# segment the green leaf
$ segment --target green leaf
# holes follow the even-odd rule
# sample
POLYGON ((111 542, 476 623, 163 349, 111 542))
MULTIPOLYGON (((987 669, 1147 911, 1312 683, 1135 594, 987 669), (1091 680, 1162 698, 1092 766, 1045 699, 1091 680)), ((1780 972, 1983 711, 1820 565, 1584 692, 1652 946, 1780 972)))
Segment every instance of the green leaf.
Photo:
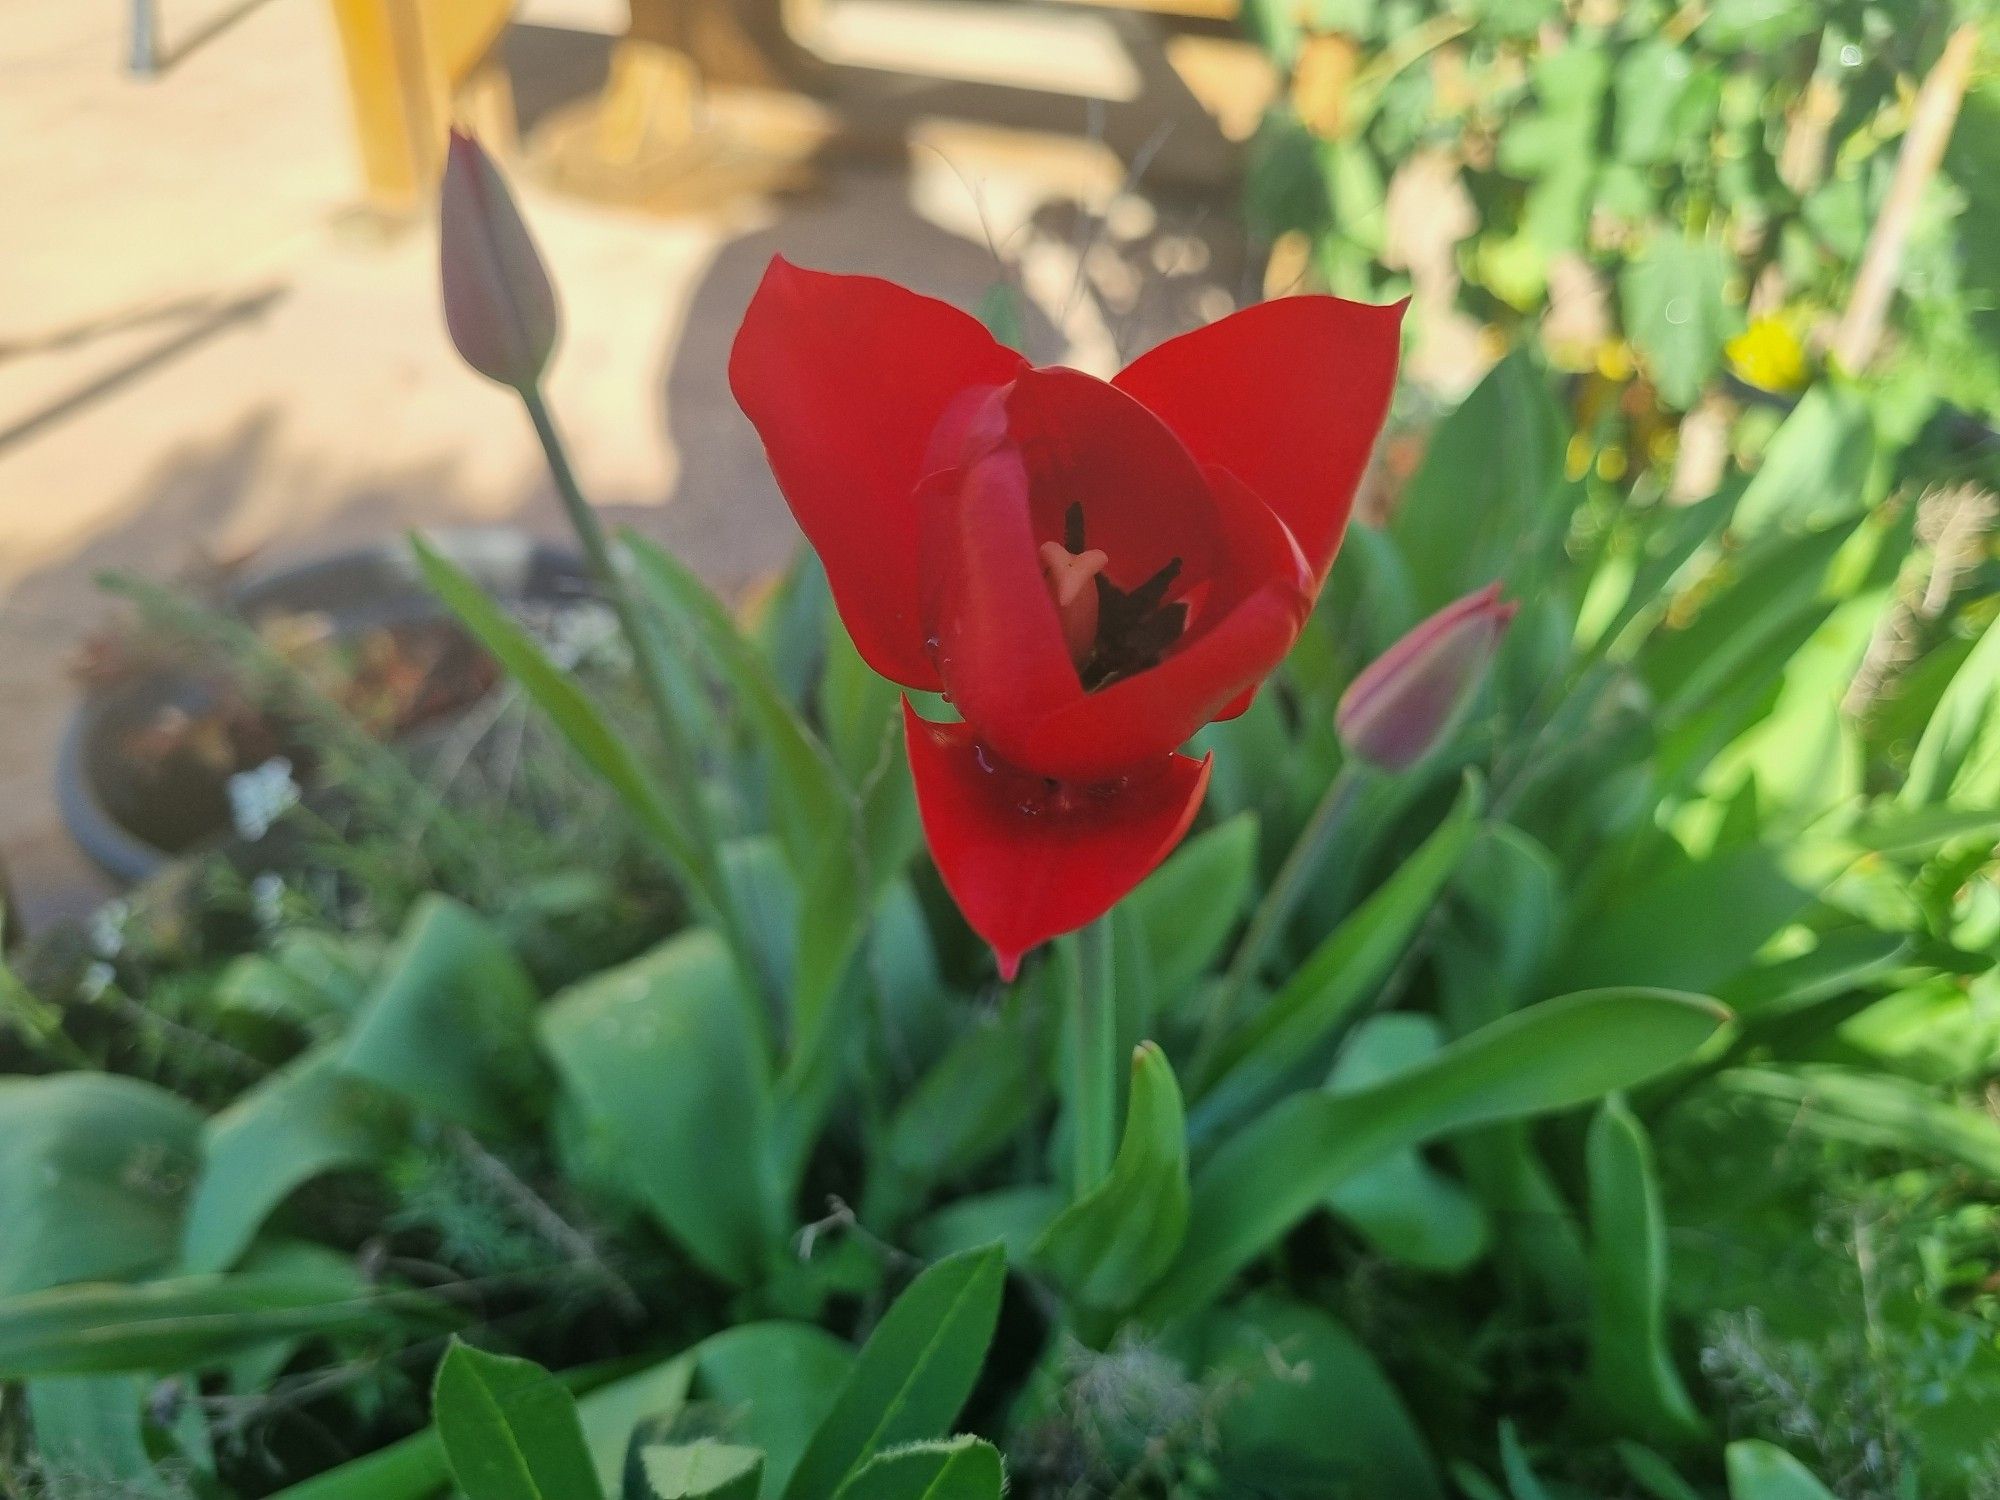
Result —
POLYGON ((1507 1481, 1512 1500, 1555 1500, 1549 1490, 1531 1466, 1512 1420, 1503 1420, 1499 1427, 1499 1441, 1502 1469, 1507 1481))
POLYGON ((541 1015, 541 1036, 561 1082, 559 1144, 575 1171, 642 1204, 705 1267, 740 1286, 757 1280, 779 1238, 779 1198, 769 1161, 771 1104, 767 1066, 750 1028, 738 970, 720 939, 705 929, 690 929, 636 959, 581 981, 555 997, 541 1015))
POLYGON ((1736 330, 1737 318, 1726 292, 1730 263, 1727 249, 1718 241, 1658 233, 1625 268, 1619 279, 1623 322, 1662 398, 1677 409, 1691 408, 1720 364, 1723 345, 1736 330))
POLYGON ((557 1378, 531 1361, 491 1354, 454 1341, 438 1369, 433 1398, 435 1422, 454 1478, 468 1500, 601 1500, 603 1491, 585 1441, 575 1399, 557 1378))
POLYGON ((1019 351, 1023 345, 1023 334, 1020 293, 1006 281, 997 281, 988 287, 978 303, 975 314, 997 343, 1019 351))
POLYGON ((1616 1445, 1618 1456, 1634 1482, 1653 1500, 1702 1500, 1700 1493, 1661 1456, 1644 1446, 1622 1439, 1616 1445))
POLYGON ((1345 1327, 1317 1308, 1260 1294, 1202 1323, 1200 1367, 1206 1380, 1233 1393, 1217 1414, 1216 1462, 1231 1483, 1227 1492, 1315 1500, 1333 1493, 1412 1500, 1439 1500, 1443 1492, 1432 1456, 1404 1400, 1364 1346, 1345 1327))
POLYGON ((1663 1443, 1686 1442, 1701 1434, 1702 1423, 1671 1359, 1666 1336, 1667 1244, 1651 1147, 1641 1124, 1616 1095, 1601 1107, 1590 1126, 1586 1151, 1590 1198, 1592 1318, 1585 1400, 1608 1430, 1663 1443))
POLYGON ((1728 1445, 1725 1454, 1730 1500, 1834 1500, 1833 1493, 1822 1484, 1793 1456, 1772 1444, 1757 1440, 1741 1440, 1728 1445))
POLYGON ((1676 127, 1682 104, 1696 83, 1696 69, 1687 52, 1661 39, 1647 39, 1630 48, 1619 61, 1614 76, 1613 150, 1622 162, 1645 165, 1668 158, 1678 150, 1682 141, 1676 127))
POLYGON ((1004 1487, 1004 1469, 998 1449, 978 1438, 960 1437, 953 1439, 913 1444, 880 1454, 845 1483, 837 1493, 837 1500, 1000 1500, 1004 1487))
POLYGON ((2000 619, 1995 619, 1954 674, 1919 737, 1899 800, 1906 807, 1919 808, 1941 803, 1973 801, 1989 808, 2000 801, 2000 619))
POLYGON ((1357 909, 1328 934, 1280 990, 1223 1048, 1213 1084, 1198 1094, 1194 1117, 1198 1139, 1216 1125, 1237 1117, 1284 1082, 1293 1071, 1311 1060, 1336 1026, 1373 996, 1430 912, 1467 851, 1477 830, 1482 793, 1469 778, 1448 816, 1422 845, 1357 909))
POLYGON ((869 1338, 833 1406, 814 1434, 784 1493, 786 1500, 822 1500, 883 1449, 939 1437, 946 1432, 972 1389, 994 1332, 1005 1275, 1005 1259, 997 1247, 958 1254, 929 1268, 896 1300, 869 1338))
POLYGON ((181 1270, 191 1274, 225 1271, 240 1258, 267 1217, 293 1190, 324 1172, 381 1163, 403 1137, 400 1103, 340 1068, 341 1042, 323 1044, 242 1096, 205 1126, 201 1174, 189 1206, 181 1242, 181 1270))
POLYGON ((1760 536, 1773 529, 1815 530, 1850 519, 1862 510, 1875 453, 1873 422, 1869 405, 1861 394, 1826 381, 1809 389, 1772 438, 1735 511, 1732 525, 1745 536, 1760 536))
POLYGON ((1142 1304, 1141 1315, 1154 1323, 1199 1308, 1226 1288, 1233 1274, 1271 1246, 1352 1174, 1390 1154, 1469 1126, 1564 1109, 1641 1081, 1674 1066, 1709 1038, 1726 1015, 1709 1000, 1664 991, 1627 989, 1574 994, 1532 1006, 1455 1042, 1427 1062, 1373 1087, 1347 1094, 1314 1093, 1291 1097, 1227 1140, 1195 1174, 1189 1235, 1173 1268, 1142 1304))
POLYGON ((856 1352, 845 1342, 811 1324, 775 1321, 740 1325, 708 1337, 693 1351, 699 1396, 737 1414, 727 1435, 759 1450, 763 1455, 762 1494, 775 1497, 783 1490, 813 1434, 826 1415, 853 1366, 856 1352))
POLYGON ((1256 875, 1258 824, 1255 815, 1244 812, 1189 840, 1124 900, 1122 909, 1136 919, 1153 964, 1158 1004, 1171 1005, 1205 973, 1243 913, 1256 875))
POLYGON ((174 1493, 156 1467, 145 1445, 142 1413, 150 1382, 133 1375, 48 1377, 26 1383, 27 1408, 33 1426, 35 1455, 47 1469, 80 1486, 101 1485, 104 1493, 137 1500, 140 1496, 168 1498, 174 1493))
POLYGON ((360 1282, 350 1267, 327 1252, 328 1265, 169 1279, 132 1286, 104 1283, 68 1285, 0 1300, 0 1380, 43 1376, 204 1368, 252 1345, 280 1338, 328 1335, 391 1326, 401 1312, 430 1325, 440 1321, 440 1305, 417 1293, 377 1292, 360 1282))
MULTIPOLYGON (((1442 1272, 1461 1271, 1483 1254, 1489 1233, 1481 1207, 1460 1183, 1431 1167, 1415 1149, 1392 1154, 1352 1175, 1328 1195, 1328 1206, 1391 1260, 1422 1270, 1442 1272)), ((1442 1032, 1433 1017, 1394 1012, 1358 1026, 1327 1083, 1329 1092, 1341 1093, 1372 1086, 1429 1059, 1442 1047, 1442 1032)))
POLYGON ((1123 1139, 1109 1175, 1057 1218, 1041 1236, 1031 1255, 1075 1302, 1085 1307, 1115 1311, 1129 1307, 1170 1264, 1185 1234, 1189 1203, 1187 1145, 1181 1097, 1171 1068, 1161 1050, 1149 1041, 1135 1049, 1123 1139))
MULTIPOLYGON (((473 578, 446 559, 419 536, 412 536, 411 544, 428 585, 499 662, 548 717, 576 753, 611 787, 685 878, 699 866, 692 843, 635 750, 613 728, 580 688, 473 578)), ((681 774, 692 774, 692 768, 679 768, 681 774)))
POLYGON ((1757 1101, 1794 1129, 1809 1130, 1826 1137, 1958 1161, 1985 1175, 1989 1182, 2000 1182, 2000 1123, 1906 1078, 1828 1066, 1793 1069, 1737 1068, 1718 1075, 1716 1085, 1742 1098, 1757 1101))
POLYGON ((418 901, 348 1037, 339 1064, 346 1072, 410 1101, 416 1108, 474 1130, 499 1135, 515 1135, 540 1114, 547 1095, 547 1073, 533 1047, 534 985, 500 934, 470 909, 435 893, 418 901))
POLYGON ((103 1074, 72 1073, 0 1080, 0 1272, 0 1298, 38 1291, 63 1283, 140 1275, 170 1262, 177 1241, 185 1192, 194 1175, 202 1117, 197 1110, 165 1090, 136 1079, 103 1074))
POLYGON ((687 1445, 650 1444, 634 1449, 633 1475, 624 1488, 624 1500, 756 1500, 763 1470, 764 1456, 755 1449, 728 1445, 707 1438, 687 1445))
POLYGON ((1390 531, 1409 567, 1420 613, 1433 611, 1492 579, 1506 575, 1545 538, 1551 545, 1569 521, 1563 482, 1563 452, 1568 432, 1533 356, 1517 351, 1499 362, 1434 433, 1421 468, 1403 492, 1390 531))

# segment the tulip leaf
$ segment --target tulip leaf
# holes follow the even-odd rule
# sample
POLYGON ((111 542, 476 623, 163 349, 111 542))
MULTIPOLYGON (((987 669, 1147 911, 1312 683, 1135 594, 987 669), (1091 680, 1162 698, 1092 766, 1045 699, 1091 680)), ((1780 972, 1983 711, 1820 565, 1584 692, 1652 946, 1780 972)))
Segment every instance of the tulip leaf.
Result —
POLYGON ((4 1298, 73 1282, 144 1274, 172 1261, 187 1183, 193 1176, 202 1121, 200 1112, 164 1089, 131 1077, 77 1072, 43 1077, 0 1077, 0 1292, 4 1298))
POLYGON ((400 1312, 432 1326, 443 1317, 440 1305, 419 1293, 379 1292, 360 1280, 354 1268, 331 1251, 272 1258, 267 1267, 223 1275, 174 1278, 138 1284, 78 1283, 0 1300, 0 1379, 205 1368, 247 1348, 277 1339, 328 1335, 393 1326, 400 1312))
POLYGON ((706 1439, 686 1444, 649 1444, 634 1448, 623 1500, 757 1500, 765 1457, 757 1450, 706 1439))
POLYGON ((1666 1338, 1667 1242, 1651 1147, 1643 1127, 1618 1095, 1602 1104, 1590 1127, 1586 1146, 1591 1239, 1591 1341, 1585 1388, 1585 1403, 1610 1430, 1665 1444, 1688 1441, 1700 1434, 1703 1425, 1672 1361, 1666 1338))
POLYGON ((1924 726, 1898 799, 1905 807, 1918 808, 1948 801, 1963 803, 1971 799, 1988 808, 2000 799, 2000 619, 1993 621, 1953 676, 1924 726))
POLYGON ((1833 1493, 1788 1452, 1768 1442, 1747 1439, 1730 1443, 1724 1453, 1730 1500, 1834 1500, 1833 1493))
POLYGON ((2000 1182, 2000 1125, 1988 1115, 1940 1095, 1918 1082, 1885 1073, 1825 1065, 1792 1069, 1736 1068, 1718 1075, 1716 1085, 1739 1098, 1758 1103, 1796 1130, 1809 1130, 1823 1137, 1957 1161, 1984 1175, 1990 1182, 2000 1182))
POLYGON ((531 1361, 490 1354, 455 1341, 439 1366, 434 1393, 435 1422, 454 1479, 467 1500, 602 1500, 603 1492, 585 1440, 575 1398, 556 1377, 531 1361))
POLYGON ((33 1429, 35 1455, 49 1471, 60 1474, 88 1494, 113 1494, 133 1500, 170 1500, 175 1491, 161 1475, 145 1445, 142 1411, 151 1383, 137 1375, 91 1375, 42 1378, 25 1383, 26 1405, 33 1429))
POLYGON ((1140 1315, 1154 1323, 1199 1308, 1225 1288, 1236 1271, 1266 1250, 1353 1174, 1388 1155, 1462 1128, 1570 1108, 1668 1070, 1707 1040, 1727 1015, 1710 1000, 1666 991, 1620 988, 1574 994, 1536 1004, 1456 1041, 1426 1062, 1367 1089, 1345 1094, 1317 1092, 1290 1097, 1224 1142, 1195 1173, 1189 1235, 1175 1264, 1141 1304, 1140 1315))
POLYGON ((1000 1500, 1005 1486, 1004 1468, 999 1451, 991 1444, 970 1436, 913 1444, 882 1453, 854 1474, 836 1493, 836 1500, 1000 1500))
POLYGON ((1870 408, 1863 396, 1824 380, 1807 391, 1773 436, 1735 509, 1733 524, 1745 536, 1760 536, 1772 530, 1816 527, 1848 518, 1863 508, 1876 448, 1870 408))
POLYGON ((555 665, 544 650, 474 579, 431 547, 421 536, 411 536, 411 544, 428 585, 548 717, 575 752, 617 794, 685 880, 700 867, 691 839, 636 751, 614 729, 571 676, 555 665))
POLYGON ((824 1420, 820 1423, 783 1493, 786 1500, 823 1500, 883 1450, 938 1438, 947 1430, 970 1393, 995 1330, 1006 1266, 997 1246, 956 1255, 927 1269, 896 1300, 872 1333, 824 1420))
POLYGON ((1198 1139, 1241 1114, 1282 1085, 1295 1070, 1310 1063, 1336 1026, 1372 997, 1435 904, 1472 843, 1477 828, 1481 798, 1477 783, 1469 779, 1445 820, 1378 890, 1327 935, 1272 999, 1224 1048, 1211 1085, 1198 1094, 1193 1118, 1198 1139))
MULTIPOLYGON (((1486 1249, 1488 1230, 1484 1212, 1463 1185, 1431 1167, 1415 1149, 1392 1154, 1352 1175, 1328 1196, 1328 1206, 1391 1260, 1423 1270, 1442 1272, 1464 1270, 1486 1249)), ((1358 1026, 1327 1082, 1329 1092, 1340 1093, 1371 1086, 1432 1057, 1443 1043, 1438 1023, 1429 1016, 1392 1012, 1358 1026)))
POLYGON ((181 1270, 191 1274, 225 1271, 240 1258, 267 1217, 292 1191, 323 1172, 382 1163, 403 1138, 401 1102, 340 1068, 341 1042, 326 1042, 258 1085, 210 1120, 204 1130, 203 1164, 188 1210, 181 1241, 181 1270))
POLYGON ((1049 1225, 1033 1249, 1032 1257, 1081 1307, 1118 1311, 1130 1306, 1170 1264, 1186 1231, 1189 1203, 1187 1148, 1181 1095, 1165 1055, 1152 1043, 1143 1043, 1134 1051, 1124 1136, 1108 1176, 1049 1225))
POLYGON ((1241 813, 1190 839, 1125 899, 1121 909, 1136 919, 1153 964, 1157 1003, 1170 1006, 1206 972, 1241 916, 1255 879, 1259 822, 1253 814, 1241 813))
POLYGON ((448 898, 430 894, 417 903, 346 1040, 339 1064, 349 1074, 468 1129, 500 1135, 513 1134, 540 1114, 547 1090, 546 1068, 532 1045, 537 991, 499 932, 471 910, 448 898))
POLYGON ((778 1192, 770 1170, 771 1088, 761 1048, 749 1027, 739 971, 722 942, 707 929, 689 929, 635 959, 587 978, 553 998, 541 1016, 541 1035, 561 1081, 559 1144, 577 1172, 637 1200, 706 1268, 737 1285, 755 1281, 778 1239, 778 1192))

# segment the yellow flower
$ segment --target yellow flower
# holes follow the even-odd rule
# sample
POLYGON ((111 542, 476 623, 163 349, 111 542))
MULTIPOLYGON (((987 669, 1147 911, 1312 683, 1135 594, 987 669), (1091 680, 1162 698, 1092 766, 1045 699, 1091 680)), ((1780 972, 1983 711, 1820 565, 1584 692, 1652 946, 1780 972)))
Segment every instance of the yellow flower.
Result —
POLYGON ((1804 388, 1810 377, 1810 368, 1804 346, 1787 321, 1768 315, 1757 319, 1725 346, 1725 353, 1731 369, 1750 385, 1772 392, 1793 393, 1804 388))

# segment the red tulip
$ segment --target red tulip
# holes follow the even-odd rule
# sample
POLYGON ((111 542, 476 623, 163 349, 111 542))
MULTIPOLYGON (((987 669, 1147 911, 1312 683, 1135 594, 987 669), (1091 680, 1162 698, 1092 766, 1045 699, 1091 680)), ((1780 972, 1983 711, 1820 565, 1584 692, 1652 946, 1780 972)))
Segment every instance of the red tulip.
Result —
POLYGON ((1160 862, 1188 829, 1207 785, 1207 766, 1177 752, 1205 723, 1239 713, 1296 639, 1336 550, 1394 384, 1401 310, 1304 295, 1255 306, 1155 348, 1108 382, 1062 367, 1033 367, 962 312, 879 279, 814 273, 775 259, 752 300, 731 354, 731 389, 759 432, 782 493, 825 566, 841 618, 870 666, 909 689, 946 692, 965 722, 933 725, 908 712, 910 760, 926 835, 944 883, 1010 978, 1027 949, 1101 916, 1160 862))

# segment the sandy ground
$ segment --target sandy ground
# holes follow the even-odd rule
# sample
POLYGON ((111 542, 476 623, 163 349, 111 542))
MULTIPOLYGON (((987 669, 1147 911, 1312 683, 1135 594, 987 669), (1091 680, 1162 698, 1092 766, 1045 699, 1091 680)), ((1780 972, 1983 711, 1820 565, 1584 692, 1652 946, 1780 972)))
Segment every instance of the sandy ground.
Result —
MULTIPOLYGON (((100 0, 10 0, 0 38, 0 844, 29 923, 86 908, 103 890, 61 831, 49 794, 55 746, 74 699, 67 664, 107 607, 90 580, 107 567, 168 578, 250 552, 270 562, 423 525, 508 520, 553 533, 559 521, 530 436, 510 396, 464 371, 441 334, 429 225, 389 233, 354 210, 359 188, 330 21, 318 0, 162 0, 166 70, 148 81, 123 73, 122 7, 100 0)), ((1125 352, 1226 310, 1246 292, 1222 193, 1161 203, 1123 190, 1128 166, 1082 137, 1092 113, 1080 94, 1070 143, 944 123, 912 142, 907 157, 831 167, 813 193, 781 203, 739 201, 699 218, 650 218, 558 198, 524 183, 521 197, 562 288, 567 328, 550 387, 588 485, 603 506, 670 543, 725 589, 782 562, 795 534, 723 379, 727 345, 757 276, 773 251, 825 268, 874 271, 970 306, 995 279, 996 244, 1031 294, 1030 353, 1107 370, 1125 352)), ((601 48, 596 0, 544 0, 532 18, 601 48)))

